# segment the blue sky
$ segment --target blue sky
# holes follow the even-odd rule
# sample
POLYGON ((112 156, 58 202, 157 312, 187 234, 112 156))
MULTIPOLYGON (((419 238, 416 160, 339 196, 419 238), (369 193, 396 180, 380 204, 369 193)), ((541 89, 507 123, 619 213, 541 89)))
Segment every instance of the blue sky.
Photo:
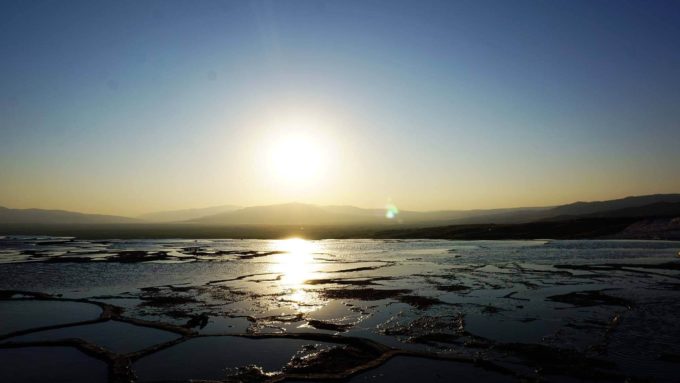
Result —
POLYGON ((379 207, 389 200, 403 208, 424 210, 539 205, 680 190, 680 3, 671 1, 252 1, 115 1, 7 1, 0 3, 0 206, 45 207, 132 215, 146 211, 225 204, 249 205, 294 201, 379 207), (282 132, 309 134, 326 157, 317 177, 303 183, 274 176, 262 162, 282 132))

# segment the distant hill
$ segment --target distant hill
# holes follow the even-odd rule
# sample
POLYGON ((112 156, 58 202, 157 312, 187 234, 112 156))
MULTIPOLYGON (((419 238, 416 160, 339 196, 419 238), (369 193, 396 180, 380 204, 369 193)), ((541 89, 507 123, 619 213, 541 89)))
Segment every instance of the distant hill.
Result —
MULTIPOLYGON (((642 217, 648 214, 659 216, 664 210, 673 209, 669 204, 680 203, 680 194, 660 194, 651 196, 630 197, 609 201, 581 202, 553 207, 537 207, 478 210, 449 210, 425 212, 409 211, 400 211, 396 218, 391 220, 385 218, 385 209, 366 209, 350 206, 325 206, 297 203, 249 207, 189 220, 196 223, 216 225, 373 225, 398 224, 409 226, 425 226, 471 224, 506 224, 527 223, 535 221, 564 220, 596 215, 600 217, 623 217, 627 214, 633 214, 633 210, 626 213, 625 209, 638 208, 631 217, 642 217), (653 207, 652 204, 662 204, 653 207)), ((672 211, 665 214, 674 215, 672 211)))
POLYGON ((680 194, 656 194, 644 196, 635 196, 612 200, 588 202, 577 202, 553 207, 541 208, 521 208, 505 212, 486 214, 486 213, 463 218, 451 223, 458 224, 484 224, 489 223, 502 224, 527 223, 535 221, 555 221, 597 217, 603 218, 612 217, 657 217, 678 216, 676 204, 680 203, 680 194))
POLYGON ((366 209, 350 206, 321 206, 298 203, 288 203, 275 205, 248 207, 228 212, 202 217, 190 221, 203 224, 238 225, 367 225, 439 223, 453 221, 487 211, 443 211, 427 212, 401 211, 395 219, 391 220, 386 218, 384 209, 366 209))
POLYGON ((221 206, 218 206, 203 208, 188 209, 156 212, 144 214, 137 217, 143 220, 153 222, 175 222, 186 221, 208 216, 233 211, 238 209, 241 207, 230 205, 225 205, 221 206))
POLYGON ((680 217, 680 202, 658 202, 647 205, 632 207, 595 213, 586 216, 590 217, 614 218, 618 217, 647 218, 680 217))
POLYGON ((119 216, 92 214, 88 214, 59 210, 29 209, 13 209, 0 207, 0 223, 9 224, 101 224, 105 223, 109 224, 116 223, 134 223, 139 221, 135 219, 126 217, 119 216))
MULTIPOLYGON (((625 239, 655 239, 680 240, 680 202, 671 202, 680 200, 680 194, 667 194, 626 198, 608 201, 582 202, 560 206, 542 211, 522 212, 524 216, 542 216, 544 219, 517 223, 497 223, 489 222, 473 224, 459 224, 427 227, 403 228, 379 231, 372 235, 376 238, 404 238, 461 239, 475 240, 480 239, 535 239, 539 238, 566 239, 616 238, 625 239)), ((489 219, 490 216, 481 216, 476 219, 489 219)), ((510 217, 504 213, 498 216, 510 217)))
POLYGON ((639 207, 658 203, 662 202, 667 203, 680 203, 680 194, 653 194, 655 195, 636 196, 632 196, 624 198, 612 200, 588 202, 579 202, 558 206, 545 212, 550 216, 556 217, 561 216, 575 216, 590 215, 610 211, 639 207))
POLYGON ((402 223, 411 224, 451 224, 474 223, 487 223, 491 222, 498 223, 505 223, 526 222, 534 219, 535 216, 540 216, 541 212, 547 209, 543 207, 523 207, 519 208, 483 209, 469 210, 449 210, 425 212, 403 211, 398 215, 402 223))
MULTIPOLYGON (((204 224, 237 225, 337 225, 369 223, 376 223, 380 222, 379 216, 375 216, 369 213, 361 214, 340 211, 331 209, 327 210, 319 206, 299 203, 286 203, 288 204, 248 207, 229 212, 212 215, 193 220, 192 222, 204 224)), ((385 221, 384 216, 381 221, 385 221)))

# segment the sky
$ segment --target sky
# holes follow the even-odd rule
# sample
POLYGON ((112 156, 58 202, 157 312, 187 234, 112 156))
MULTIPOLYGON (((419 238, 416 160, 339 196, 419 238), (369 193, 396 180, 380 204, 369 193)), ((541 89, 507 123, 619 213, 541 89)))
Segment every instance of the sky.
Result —
POLYGON ((680 3, 676 1, 231 1, 8 1, 0 2, 0 207, 45 208, 128 215, 154 211, 229 204, 245 206, 292 202, 382 207, 389 202, 408 210, 466 209, 547 205, 655 193, 680 192, 680 3))

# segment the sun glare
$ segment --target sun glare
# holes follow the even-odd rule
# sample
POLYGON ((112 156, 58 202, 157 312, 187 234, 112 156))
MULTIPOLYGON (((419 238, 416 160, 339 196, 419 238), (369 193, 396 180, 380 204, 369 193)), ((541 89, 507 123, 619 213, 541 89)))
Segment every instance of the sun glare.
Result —
POLYGON ((270 153, 271 155, 270 161, 273 172, 279 179, 285 182, 294 184, 303 183, 314 181, 319 177, 325 162, 324 154, 319 142, 315 141, 312 137, 299 134, 293 134, 282 137, 274 143, 270 153))
POLYGON ((298 310, 310 310, 311 298, 305 288, 305 281, 316 278, 322 267, 322 265, 314 260, 313 254, 320 250, 318 243, 296 238, 292 238, 287 240, 275 241, 273 248, 284 252, 276 255, 270 269, 271 272, 280 274, 279 284, 287 291, 285 298, 289 301, 295 302, 300 306, 298 310))
POLYGON ((304 107, 282 107, 274 108, 253 122, 254 127, 253 144, 254 163, 258 166, 257 172, 268 186, 276 188, 272 193, 278 193, 280 198, 287 201, 305 199, 329 186, 329 182, 333 182, 337 179, 341 163, 338 156, 344 152, 339 148, 343 141, 336 134, 339 119, 333 115, 312 110, 310 106, 304 107))
POLYGON ((301 286, 306 280, 311 278, 318 270, 318 265, 315 264, 313 256, 316 248, 312 242, 297 238, 293 238, 281 241, 277 244, 277 248, 285 252, 277 255, 273 271, 282 274, 281 283, 286 286, 296 288, 301 286))

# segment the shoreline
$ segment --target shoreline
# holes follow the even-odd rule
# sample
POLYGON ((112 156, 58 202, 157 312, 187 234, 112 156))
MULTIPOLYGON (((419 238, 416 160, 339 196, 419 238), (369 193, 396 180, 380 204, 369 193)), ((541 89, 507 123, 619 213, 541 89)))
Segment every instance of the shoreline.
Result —
POLYGON ((67 236, 82 239, 99 239, 106 238, 129 239, 170 239, 174 238, 195 239, 281 239, 296 237, 313 240, 322 239, 439 239, 462 240, 483 240, 576 239, 590 240, 605 239, 680 240, 680 219, 676 218, 655 217, 643 218, 632 217, 630 218, 584 218, 556 221, 546 221, 510 224, 459 224, 455 225, 433 224, 408 225, 399 223, 379 225, 245 225, 233 226, 184 223, 82 224, 0 224, 0 235, 34 235, 67 236))

